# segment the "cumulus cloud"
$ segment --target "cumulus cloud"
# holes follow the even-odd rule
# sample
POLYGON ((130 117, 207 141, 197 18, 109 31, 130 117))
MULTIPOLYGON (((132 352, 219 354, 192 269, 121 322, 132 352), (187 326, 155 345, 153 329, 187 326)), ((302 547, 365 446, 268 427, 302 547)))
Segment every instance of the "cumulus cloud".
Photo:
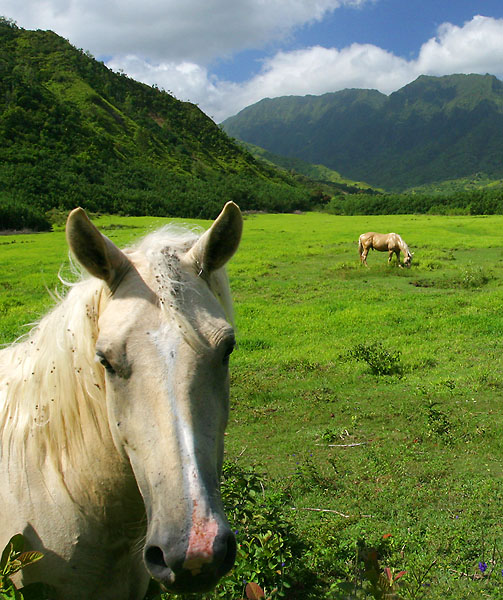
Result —
POLYGON ((438 28, 437 35, 423 44, 416 58, 408 60, 370 44, 353 44, 343 49, 327 48, 317 46, 289 52, 281 51, 263 62, 260 72, 251 79, 240 84, 216 79, 205 67, 192 63, 164 63, 153 66, 146 62, 131 58, 124 61, 110 61, 109 66, 115 69, 122 67, 130 76, 151 84, 156 83, 165 89, 172 91, 179 99, 197 102, 204 111, 218 122, 265 97, 288 95, 322 94, 348 88, 371 88, 389 94, 410 82, 422 74, 437 75, 457 73, 490 73, 503 78, 503 19, 476 16, 461 27, 446 23, 438 28))
POLYGON ((503 78, 503 19, 476 16, 461 27, 446 22, 438 28, 436 36, 426 41, 414 58, 406 59, 371 44, 353 44, 345 48, 328 48, 316 46, 288 51, 273 51, 299 27, 318 21, 342 6, 362 8, 380 0, 185 0, 131 0, 127 2, 91 0, 2 0, 2 13, 25 28, 51 29, 69 39, 73 45, 88 50, 114 70, 122 70, 133 78, 171 92, 178 98, 196 103, 210 116, 218 122, 266 96, 320 94, 348 88, 373 88, 389 94, 423 74, 438 75, 457 73, 490 73, 503 78), (268 57, 261 62, 258 73, 247 81, 238 83, 217 78, 211 70, 216 61, 233 57, 245 49, 265 49, 268 57))
POLYGON ((282 39, 297 27, 320 20, 327 14, 342 6, 359 7, 377 0, 162 0, 130 0, 123 2, 115 0, 2 0, 2 15, 16 20, 21 27, 32 29, 51 29, 70 40, 72 44, 90 51, 93 55, 121 57, 132 55, 154 62, 193 62, 206 66, 217 58, 228 56, 245 49, 262 47, 275 40, 282 39))
POLYGON ((449 73, 489 73, 499 76, 503 75, 503 19, 496 19, 478 15, 461 27, 446 23, 439 27, 437 37, 431 39, 422 46, 418 59, 413 63, 418 71, 434 75, 449 73))

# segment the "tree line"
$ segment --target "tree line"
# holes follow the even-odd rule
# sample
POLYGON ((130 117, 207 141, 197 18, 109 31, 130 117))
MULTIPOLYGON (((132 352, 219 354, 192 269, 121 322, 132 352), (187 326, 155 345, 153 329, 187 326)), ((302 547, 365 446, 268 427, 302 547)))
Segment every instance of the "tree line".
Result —
POLYGON ((436 194, 414 193, 368 195, 370 194, 337 195, 326 204, 324 210, 329 213, 339 215, 374 215, 397 214, 433 214, 446 215, 453 214, 482 215, 503 214, 503 188, 487 188, 467 191, 459 191, 449 194, 436 194))

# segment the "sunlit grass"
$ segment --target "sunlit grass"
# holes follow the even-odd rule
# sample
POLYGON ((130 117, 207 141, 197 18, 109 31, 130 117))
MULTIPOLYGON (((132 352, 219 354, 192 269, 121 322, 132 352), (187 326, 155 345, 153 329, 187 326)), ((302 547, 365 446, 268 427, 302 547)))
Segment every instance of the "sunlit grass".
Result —
MULTIPOLYGON (((284 509, 306 547, 288 568, 300 578, 287 597, 301 599, 369 597, 361 585, 357 596, 340 596, 338 584, 356 581, 358 543, 377 548, 390 533, 381 565, 407 572, 397 582, 399 597, 449 599, 495 597, 503 587, 503 546, 501 529, 503 428, 502 396, 503 268, 502 217, 444 217, 416 216, 344 217, 310 214, 246 216, 242 246, 228 267, 235 303, 238 344, 231 365, 232 410, 226 440, 226 458, 267 472, 272 488, 285 494, 284 509), (388 266, 385 253, 370 252, 367 269, 358 264, 357 235, 369 231, 399 231, 415 254, 411 270, 388 266), (399 352, 400 370, 378 377, 364 360, 356 360, 352 353, 359 344, 379 344, 389 353, 399 352), (489 565, 484 573, 477 567, 480 561, 489 565)), ((38 318, 53 302, 46 290, 58 287, 57 272, 68 256, 63 233, 0 237, 0 331, 3 344, 25 332, 24 324, 38 318)), ((116 243, 123 246, 164 221, 158 219, 102 217, 97 222, 116 243)))

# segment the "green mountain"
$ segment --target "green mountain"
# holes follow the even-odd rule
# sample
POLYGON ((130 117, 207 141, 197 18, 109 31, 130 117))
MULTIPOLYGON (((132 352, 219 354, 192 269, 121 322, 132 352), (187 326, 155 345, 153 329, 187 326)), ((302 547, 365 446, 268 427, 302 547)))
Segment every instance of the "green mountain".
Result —
POLYGON ((29 218, 55 209, 65 211, 79 205, 91 211, 138 215, 143 214, 170 216, 214 217, 226 200, 235 200, 242 208, 281 211, 308 208, 312 190, 289 174, 259 161, 229 138, 219 127, 193 104, 179 101, 166 92, 137 82, 122 74, 114 73, 92 57, 51 31, 30 31, 19 28, 9 20, 0 17, 0 230, 12 226, 12 219, 28 224, 29 218))
POLYGON ((374 90, 349 90, 317 96, 264 99, 225 121, 222 126, 231 136, 262 147, 272 153, 299 158, 310 163, 321 164, 341 172, 348 178, 367 181, 372 185, 395 191, 443 181, 474 177, 478 173, 491 180, 503 178, 503 83, 492 75, 452 75, 443 77, 423 76, 389 96, 374 90))

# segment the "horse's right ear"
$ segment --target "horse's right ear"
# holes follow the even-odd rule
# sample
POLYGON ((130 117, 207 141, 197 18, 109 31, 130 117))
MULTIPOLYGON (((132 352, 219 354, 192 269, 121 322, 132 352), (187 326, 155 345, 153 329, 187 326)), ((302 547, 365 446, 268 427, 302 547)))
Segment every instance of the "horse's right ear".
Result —
POLYGON ((131 265, 128 259, 121 250, 114 245, 109 239, 102 235, 89 219, 83 208, 76 208, 69 215, 66 226, 66 238, 71 251, 80 264, 92 275, 105 281, 110 288, 114 288, 116 282, 131 265))

